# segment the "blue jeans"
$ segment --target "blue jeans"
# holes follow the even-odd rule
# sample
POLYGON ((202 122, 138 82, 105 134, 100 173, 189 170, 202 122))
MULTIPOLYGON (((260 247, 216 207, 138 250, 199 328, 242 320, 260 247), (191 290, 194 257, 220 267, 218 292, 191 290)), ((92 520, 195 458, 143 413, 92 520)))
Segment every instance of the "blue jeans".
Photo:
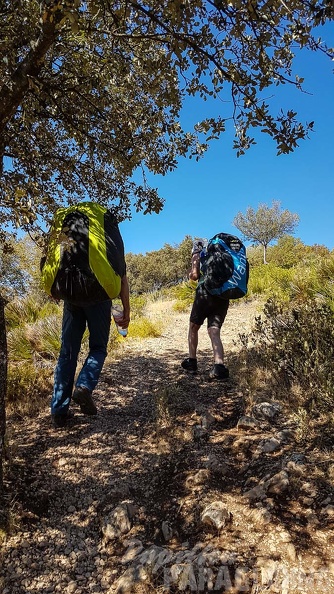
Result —
POLYGON ((68 302, 64 302, 62 327, 61 348, 54 376, 54 388, 51 403, 51 414, 66 415, 70 404, 78 357, 80 351, 82 338, 87 324, 89 332, 89 352, 76 381, 76 386, 83 386, 92 391, 96 387, 107 353, 111 319, 111 299, 101 302, 83 306, 74 305, 68 302))

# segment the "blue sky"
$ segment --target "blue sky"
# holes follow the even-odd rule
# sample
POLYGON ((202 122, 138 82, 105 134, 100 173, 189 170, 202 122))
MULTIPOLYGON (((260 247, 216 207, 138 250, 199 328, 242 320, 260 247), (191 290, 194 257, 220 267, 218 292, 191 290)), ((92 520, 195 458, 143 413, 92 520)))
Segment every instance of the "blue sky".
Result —
MULTIPOLYGON (((321 244, 334 249, 334 207, 333 192, 334 170, 334 64, 326 56, 303 50, 295 63, 294 72, 305 79, 303 86, 307 92, 302 94, 288 85, 282 87, 269 89, 268 95, 273 95, 274 114, 282 107, 295 109, 301 121, 314 121, 314 132, 292 154, 276 156, 276 144, 265 134, 257 134, 257 144, 239 159, 232 147, 234 130, 229 130, 222 135, 220 140, 212 143, 208 151, 199 162, 186 159, 181 160, 177 170, 165 176, 149 176, 150 185, 157 188, 166 202, 163 211, 158 215, 134 214, 132 220, 123 222, 120 226, 127 252, 144 253, 162 248, 166 243, 173 245, 179 244, 186 235, 208 237, 220 232, 240 233, 231 223, 238 211, 245 212, 248 206, 255 208, 261 203, 271 204, 273 200, 279 201, 282 208, 298 214, 301 219, 294 235, 308 245, 321 244)), ((232 107, 225 103, 209 105, 194 99, 187 102, 182 122, 187 127, 211 114, 207 110, 214 110, 224 116, 232 107)), ((334 23, 327 27, 327 44, 334 47, 334 23)))

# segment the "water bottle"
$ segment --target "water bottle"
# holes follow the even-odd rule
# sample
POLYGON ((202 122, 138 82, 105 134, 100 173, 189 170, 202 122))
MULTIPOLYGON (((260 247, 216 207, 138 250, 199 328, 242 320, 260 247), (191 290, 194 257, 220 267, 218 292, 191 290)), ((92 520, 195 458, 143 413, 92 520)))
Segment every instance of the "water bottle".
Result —
POLYGON ((112 308, 112 313, 116 326, 118 332, 121 336, 126 337, 128 332, 128 328, 122 328, 122 327, 118 325, 117 320, 119 320, 123 318, 123 310, 121 306, 119 305, 113 305, 112 308))

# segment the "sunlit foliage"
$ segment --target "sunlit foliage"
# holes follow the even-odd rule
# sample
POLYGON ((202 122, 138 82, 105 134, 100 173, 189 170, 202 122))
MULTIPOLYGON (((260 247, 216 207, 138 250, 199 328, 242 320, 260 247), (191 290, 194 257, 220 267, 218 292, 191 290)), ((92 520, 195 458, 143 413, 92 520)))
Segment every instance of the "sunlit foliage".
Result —
POLYGON ((134 0, 121 0, 117 3, 106 0, 3 0, 0 7, 1 42, 0 47, 0 221, 2 229, 8 222, 26 228, 44 223, 57 206, 87 198, 116 206, 120 220, 131 215, 131 206, 144 212, 160 212, 164 200, 146 183, 146 171, 163 175, 176 167, 179 156, 199 156, 205 151, 210 140, 219 137, 229 123, 235 132, 234 145, 238 155, 244 153, 255 141, 253 132, 256 128, 270 135, 277 145, 278 154, 293 151, 312 127, 312 122, 301 124, 294 109, 272 113, 268 88, 288 83, 301 90, 303 80, 293 70, 293 58, 297 48, 317 50, 331 58, 334 52, 320 39, 315 28, 333 19, 332 0, 291 1, 269 0, 175 0, 138 2, 134 0), (180 122, 180 113, 186 97, 196 95, 204 99, 219 98, 219 113, 214 118, 210 112, 199 123, 194 115, 193 128, 184 131, 180 122))

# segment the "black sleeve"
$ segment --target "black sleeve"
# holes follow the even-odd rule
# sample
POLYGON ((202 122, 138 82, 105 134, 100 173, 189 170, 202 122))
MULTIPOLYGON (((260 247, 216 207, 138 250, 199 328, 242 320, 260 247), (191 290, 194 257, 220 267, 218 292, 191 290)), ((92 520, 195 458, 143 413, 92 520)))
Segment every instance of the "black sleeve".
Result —
POLYGON ((122 277, 126 274, 126 267, 124 249, 124 244, 118 226, 116 219, 112 212, 108 211, 105 215, 104 222, 106 245, 107 257, 112 267, 119 276, 122 277))

